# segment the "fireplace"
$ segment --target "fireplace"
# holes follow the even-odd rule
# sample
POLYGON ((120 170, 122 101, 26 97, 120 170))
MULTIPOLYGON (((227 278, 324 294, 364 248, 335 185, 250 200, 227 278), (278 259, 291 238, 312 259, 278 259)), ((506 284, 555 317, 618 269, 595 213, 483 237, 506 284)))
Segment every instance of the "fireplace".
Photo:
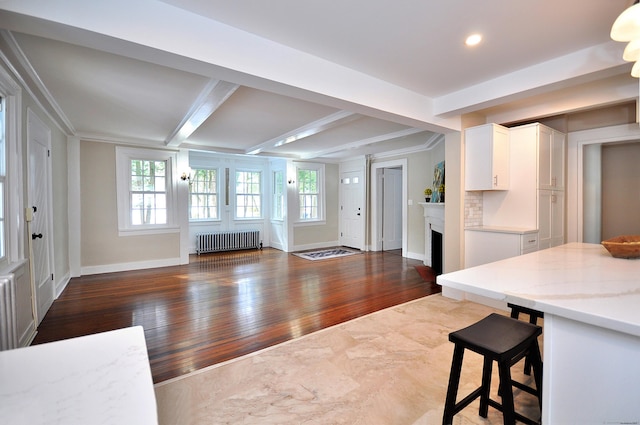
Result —
POLYGON ((443 258, 444 214, 444 203, 420 203, 424 206, 425 228, 425 251, 424 264, 434 269, 437 274, 442 274, 443 258))
POLYGON ((441 232, 437 232, 432 229, 431 232, 431 268, 435 271, 436 275, 442 274, 443 268, 442 236, 443 236, 441 232))

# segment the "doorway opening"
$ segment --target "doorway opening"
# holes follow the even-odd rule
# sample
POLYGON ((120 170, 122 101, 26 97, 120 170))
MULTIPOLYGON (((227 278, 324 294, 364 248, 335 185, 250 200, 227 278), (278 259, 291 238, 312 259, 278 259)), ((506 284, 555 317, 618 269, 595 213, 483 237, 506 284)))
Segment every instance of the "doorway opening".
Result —
POLYGON ((407 248, 407 159, 375 163, 371 164, 371 192, 372 200, 371 232, 372 250, 376 251, 401 250, 402 256, 406 256, 407 248))

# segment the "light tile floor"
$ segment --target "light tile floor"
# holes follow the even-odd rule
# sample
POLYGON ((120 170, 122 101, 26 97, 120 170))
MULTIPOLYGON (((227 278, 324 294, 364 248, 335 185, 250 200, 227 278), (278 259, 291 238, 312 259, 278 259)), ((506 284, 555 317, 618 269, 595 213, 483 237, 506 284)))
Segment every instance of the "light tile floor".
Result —
MULTIPOLYGON (((428 425, 441 423, 453 347, 447 338, 450 332, 471 324, 496 310, 475 303, 450 300, 438 294, 385 310, 237 359, 157 384, 156 391, 160 424, 323 424, 403 424, 428 425)), ((463 365, 460 398, 479 386, 482 367, 482 357, 468 351, 463 365)), ((502 414, 490 407, 488 419, 479 417, 477 400, 455 417, 454 424, 502 424, 502 414)), ((514 389, 516 396, 516 410, 532 418, 540 418, 536 399, 528 394, 514 389)), ((523 364, 513 367, 514 377, 528 383, 533 379, 522 374, 523 364)), ((492 398, 497 399, 497 378, 494 367, 492 398)))

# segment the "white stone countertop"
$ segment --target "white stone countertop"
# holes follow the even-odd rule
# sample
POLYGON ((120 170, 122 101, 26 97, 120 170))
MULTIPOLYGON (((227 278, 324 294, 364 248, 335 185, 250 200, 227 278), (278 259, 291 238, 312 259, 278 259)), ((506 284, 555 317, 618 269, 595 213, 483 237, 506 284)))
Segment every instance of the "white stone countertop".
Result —
POLYGON ((640 337, 640 259, 620 259, 612 257, 604 247, 598 244, 571 243, 564 245, 437 276, 437 283, 443 286, 494 299, 513 303, 570 319, 640 337))
POLYGON ((158 424, 155 395, 145 341, 142 327, 138 326, 119 330, 0 352, 0 422, 7 424, 27 424, 31 425, 46 424, 84 425, 99 424, 158 424))
POLYGON ((468 226, 464 230, 484 232, 502 233, 519 234, 521 235, 526 234, 534 233, 538 232, 538 229, 528 228, 513 227, 495 226, 468 226))

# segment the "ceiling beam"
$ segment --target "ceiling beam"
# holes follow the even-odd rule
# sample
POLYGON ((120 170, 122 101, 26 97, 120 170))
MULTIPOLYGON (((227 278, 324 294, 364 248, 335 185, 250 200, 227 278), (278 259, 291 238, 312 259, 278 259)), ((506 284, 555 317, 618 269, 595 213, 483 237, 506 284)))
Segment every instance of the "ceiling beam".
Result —
POLYGON ((219 80, 210 80, 202 91, 181 122, 165 142, 165 146, 175 147, 179 146, 183 142, 213 114, 237 89, 239 85, 219 80))
POLYGON ((255 155, 267 150, 300 140, 302 139, 356 120, 363 116, 347 111, 340 111, 325 117, 283 134, 264 142, 244 150, 246 154, 255 155))
POLYGON ((346 150, 359 148, 363 146, 382 142, 407 136, 418 133, 427 131, 427 130, 415 128, 406 129, 390 133, 379 135, 372 137, 337 146, 332 148, 307 154, 302 155, 300 159, 310 159, 333 153, 346 150))

